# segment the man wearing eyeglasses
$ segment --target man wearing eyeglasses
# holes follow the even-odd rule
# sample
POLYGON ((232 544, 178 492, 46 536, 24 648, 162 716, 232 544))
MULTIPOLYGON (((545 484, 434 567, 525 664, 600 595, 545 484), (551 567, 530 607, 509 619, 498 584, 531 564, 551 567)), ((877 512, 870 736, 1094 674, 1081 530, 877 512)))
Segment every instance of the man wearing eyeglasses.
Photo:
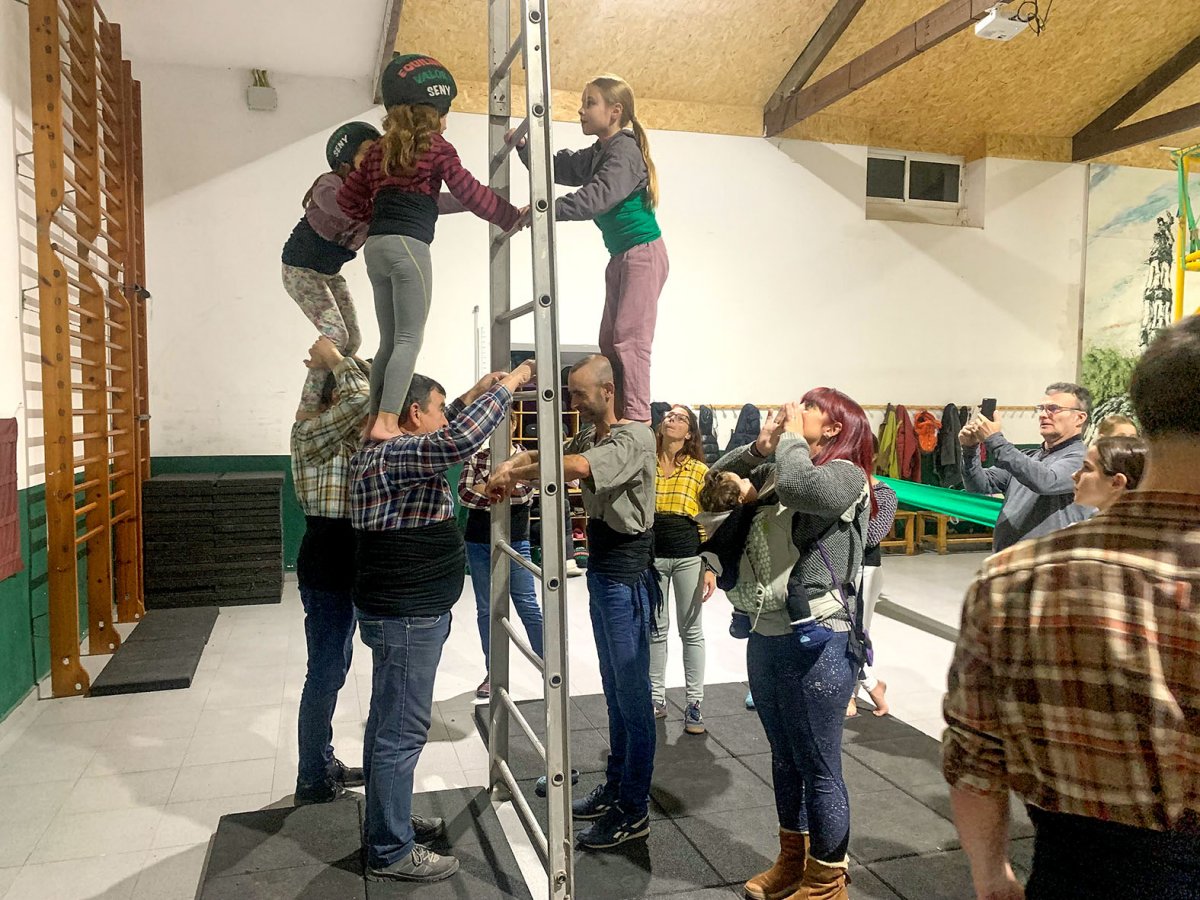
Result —
POLYGON ((978 414, 959 432, 959 440, 963 450, 963 471, 966 490, 981 494, 1004 494, 1004 503, 994 530, 993 549, 998 552, 1029 536, 1031 532, 1046 533, 1084 519, 1088 511, 1073 504, 1074 487, 1071 475, 1082 466, 1086 453, 1081 434, 1091 412, 1092 398, 1087 388, 1071 383, 1059 382, 1046 387, 1046 397, 1034 409, 1038 416, 1042 447, 1031 451, 1020 451, 1002 434, 1002 424, 998 416, 990 419, 978 414), (986 470, 980 462, 979 447, 982 443, 994 465, 986 470))

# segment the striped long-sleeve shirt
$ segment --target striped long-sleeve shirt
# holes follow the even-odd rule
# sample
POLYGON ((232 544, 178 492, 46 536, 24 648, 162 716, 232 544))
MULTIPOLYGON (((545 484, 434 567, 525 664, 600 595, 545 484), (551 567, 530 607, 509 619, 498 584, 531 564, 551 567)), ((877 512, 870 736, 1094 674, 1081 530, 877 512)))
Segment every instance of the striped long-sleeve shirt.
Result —
POLYGON ((518 223, 519 210, 476 179, 462 165, 456 150, 441 134, 434 134, 428 151, 419 158, 411 175, 385 174, 383 167, 384 141, 377 141, 366 154, 358 168, 348 174, 337 196, 338 205, 347 216, 357 221, 370 222, 369 234, 398 234, 412 237, 427 243, 432 242, 439 211, 467 210, 507 231, 518 223), (450 199, 440 195, 443 182, 449 191, 450 199))

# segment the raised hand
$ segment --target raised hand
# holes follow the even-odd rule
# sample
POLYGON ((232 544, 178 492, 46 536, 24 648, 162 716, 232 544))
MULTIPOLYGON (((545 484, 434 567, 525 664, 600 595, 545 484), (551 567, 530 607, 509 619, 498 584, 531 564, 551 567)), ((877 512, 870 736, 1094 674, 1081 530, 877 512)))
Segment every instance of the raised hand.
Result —
POLYGON ((309 357, 304 364, 311 369, 325 369, 331 371, 340 363, 343 357, 337 347, 329 338, 321 335, 309 349, 309 357))
POLYGON ((784 411, 786 407, 778 411, 769 411, 763 420, 758 437, 755 442, 755 449, 761 457, 769 457, 775 452, 787 422, 784 411))

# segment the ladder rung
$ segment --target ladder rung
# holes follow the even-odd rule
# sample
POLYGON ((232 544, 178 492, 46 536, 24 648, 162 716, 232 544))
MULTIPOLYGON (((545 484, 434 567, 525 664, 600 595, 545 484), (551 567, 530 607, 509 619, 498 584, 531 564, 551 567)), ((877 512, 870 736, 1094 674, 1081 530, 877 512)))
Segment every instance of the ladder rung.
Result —
POLYGON ((546 752, 544 746, 523 714, 513 701, 507 689, 500 687, 498 691, 499 697, 507 713, 511 719, 516 721, 529 739, 544 764, 546 761, 546 752))
MULTIPOLYGON (((535 578, 541 578, 542 574, 541 568, 527 559, 518 551, 505 541, 499 541, 495 544, 500 550, 512 558, 514 561, 534 574, 535 578)), ((527 392, 529 393, 536 394, 536 392, 527 392)))
POLYGON ((490 168, 491 173, 496 173, 506 158, 528 134, 531 120, 526 116, 503 147, 492 157, 490 168))
POLYGON ((496 316, 496 323, 502 323, 509 322, 515 319, 528 314, 534 310, 536 306, 535 300, 529 302, 501 313, 496 316))
MULTIPOLYGON (((515 401, 536 401, 538 398, 538 394, 536 390, 513 391, 512 398, 515 401)), ((540 570, 534 573, 540 576, 540 570)))
POLYGON ((528 801, 525 797, 508 764, 504 759, 496 759, 496 766, 509 794, 514 807, 530 835, 534 841, 542 859, 549 859, 549 852, 547 839, 528 801))
POLYGON ((506 76, 514 61, 521 51, 525 35, 523 22, 516 37, 504 56, 491 73, 491 84, 493 88, 506 76))
POLYGON ((540 673, 544 672, 544 662, 531 647, 525 637, 516 631, 510 619, 502 616, 501 623, 512 642, 533 665, 540 673))

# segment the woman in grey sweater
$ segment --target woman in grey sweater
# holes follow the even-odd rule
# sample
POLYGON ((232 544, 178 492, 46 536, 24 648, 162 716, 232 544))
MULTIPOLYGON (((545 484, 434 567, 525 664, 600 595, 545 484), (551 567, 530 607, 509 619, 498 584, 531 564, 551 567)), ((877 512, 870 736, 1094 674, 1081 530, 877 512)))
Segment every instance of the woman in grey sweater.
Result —
MULTIPOLYGON (((818 387, 765 421, 756 442, 725 454, 712 468, 759 482, 771 480, 781 508, 792 511, 791 538, 798 557, 787 581, 787 604, 770 603, 754 618, 746 657, 750 683, 759 716, 771 746, 781 848, 775 866, 746 883, 746 894, 758 900, 776 900, 804 887, 820 888, 822 898, 846 899, 849 832, 849 801, 840 765, 843 718, 861 666, 853 652, 851 614, 843 600, 841 586, 857 582, 862 562, 863 539, 872 507, 869 471, 872 459, 871 430, 861 406, 837 390, 818 387), (800 625, 812 615, 817 630, 800 625)), ((771 572, 753 564, 756 537, 752 527, 739 572, 739 591, 748 576, 758 592, 778 593, 783 587, 771 572)))

